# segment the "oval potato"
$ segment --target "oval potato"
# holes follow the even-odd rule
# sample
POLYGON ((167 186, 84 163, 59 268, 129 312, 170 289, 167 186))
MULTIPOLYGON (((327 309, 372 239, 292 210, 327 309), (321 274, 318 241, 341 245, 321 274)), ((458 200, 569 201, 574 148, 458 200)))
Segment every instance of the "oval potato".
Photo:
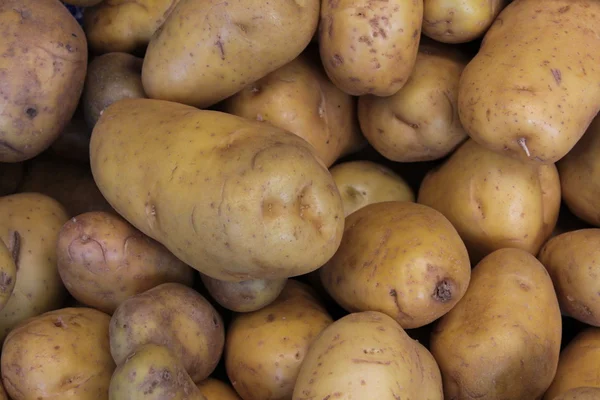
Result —
POLYGON ((231 386, 227 384, 220 380, 213 378, 209 378, 197 384, 197 386, 201 393, 205 396, 206 400, 242 400, 233 389, 231 386))
POLYGON ((238 282, 221 281, 210 277, 204 274, 200 274, 202 282, 212 298, 220 305, 225 308, 237 312, 247 312, 256 311, 272 303, 280 294, 287 282, 287 278, 275 280, 256 279, 238 282))

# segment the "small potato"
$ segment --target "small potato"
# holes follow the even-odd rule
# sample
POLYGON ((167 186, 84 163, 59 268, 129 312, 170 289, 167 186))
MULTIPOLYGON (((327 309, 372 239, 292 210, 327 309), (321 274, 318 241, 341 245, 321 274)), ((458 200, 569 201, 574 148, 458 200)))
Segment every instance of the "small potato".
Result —
POLYGON ((115 365, 109 351, 108 329, 110 317, 102 312, 88 308, 65 308, 46 313, 28 320, 12 331, 7 337, 2 349, 1 363, 2 379, 8 393, 13 400, 48 399, 98 400, 107 398, 110 381, 115 365))
POLYGON ((209 378, 197 384, 197 386, 201 393, 205 396, 206 400, 242 400, 237 394, 232 388, 231 386, 217 379, 209 378))
POLYGON ((85 119, 89 127, 93 128, 104 109, 114 102, 124 98, 145 98, 146 96, 142 85, 141 74, 143 59, 126 53, 115 52, 102 55, 94 59, 89 65, 82 100, 85 119))
POLYGON ((327 399, 370 399, 387 400, 410 399, 439 400, 443 399, 440 371, 428 350, 417 342, 411 339, 406 333, 391 317, 378 312, 368 311, 348 315, 338 320, 324 330, 312 344, 302 364, 293 395, 292 400, 327 399))
POLYGON ((398 175, 390 169, 382 165, 369 161, 349 161, 335 165, 329 170, 341 195, 344 207, 344 212, 346 217, 357 210, 369 204, 388 201, 402 201, 415 202, 415 195, 411 187, 398 175))
POLYGON ((117 365, 121 365, 127 357, 144 344, 153 343, 165 346, 182 362, 185 369, 194 382, 199 382, 207 378, 216 367, 223 351, 225 336, 222 318, 205 298, 189 287, 176 283, 165 283, 128 299, 119 305, 112 317, 110 325, 110 343, 111 353, 117 365))
POLYGON ((73 117, 56 140, 52 145, 49 151, 52 155, 71 161, 77 162, 88 166, 90 161, 89 152, 89 145, 92 131, 88 126, 83 116, 83 112, 79 112, 73 117))
POLYGON ((108 400, 211 400, 204 396, 191 379, 181 362, 168 348, 155 344, 145 344, 128 356, 122 364, 117 367, 110 382, 108 400))
POLYGON ((479 400, 496 400, 500 399, 523 400, 540 399, 551 383, 558 365, 562 331, 561 315, 550 277, 543 266, 534 256, 523 250, 508 248, 495 251, 486 257, 474 268, 470 285, 464 297, 449 313, 442 317, 432 333, 430 348, 441 370, 444 383, 444 394, 446 399, 479 400))
POLYGON ((280 294, 286 284, 287 279, 271 280, 259 279, 236 282, 220 281, 203 274, 200 274, 203 284, 213 299, 224 308, 237 312, 249 312, 259 310, 272 303, 280 294))
POLYGON ((596 400, 600 399, 600 388, 596 387, 580 387, 578 388, 574 388, 550 400, 596 400))
POLYGON ((58 270, 67 289, 73 297, 82 303, 110 314, 114 312, 118 305, 130 297, 167 282, 175 282, 190 286, 194 283, 194 270, 175 257, 163 246, 140 232, 118 215, 104 212, 91 212, 82 214, 69 220, 62 228, 59 234, 57 250, 57 258, 58 270))
POLYGON ((4 196, 9 195, 15 193, 22 180, 24 173, 24 163, 0 163, 0 196, 4 196))
POLYGON ((17 240, 13 239, 12 242, 12 248, 7 247, 1 239, 0 242, 0 310, 2 310, 6 305, 13 292, 15 286, 17 274, 17 269, 15 261, 18 257, 19 247, 17 240))
POLYGON ((346 93, 357 96, 367 94, 379 96, 391 96, 404 86, 413 70, 420 41, 423 10, 423 0, 404 1, 400 0, 379 1, 365 0, 338 0, 336 1, 323 1, 321 11, 321 23, 319 27, 319 38, 320 54, 327 74, 333 83, 346 93))
POLYGON ((316 337, 334 321, 317 299, 311 288, 295 280, 288 280, 286 286, 276 301, 256 312, 234 315, 227 332, 225 355, 225 364, 228 376, 233 386, 243 400, 272 400, 291 399, 297 375, 306 353, 316 337))
POLYGON ((387 97, 368 95, 359 97, 358 113, 361 129, 370 144, 381 154, 388 159, 398 162, 415 162, 436 160, 444 157, 450 153, 468 137, 462 126, 458 115, 457 102, 459 79, 468 59, 457 50, 440 44, 424 41, 420 45, 413 71, 405 85, 396 93, 387 97))
POLYGON ((405 329, 417 328, 429 324, 451 310, 463 296, 469 284, 471 268, 466 247, 450 222, 439 212, 429 207, 414 203, 394 201, 371 204, 360 209, 347 217, 345 230, 341 245, 333 258, 319 270, 324 288, 338 304, 350 312, 365 311, 380 311, 395 319, 405 329))

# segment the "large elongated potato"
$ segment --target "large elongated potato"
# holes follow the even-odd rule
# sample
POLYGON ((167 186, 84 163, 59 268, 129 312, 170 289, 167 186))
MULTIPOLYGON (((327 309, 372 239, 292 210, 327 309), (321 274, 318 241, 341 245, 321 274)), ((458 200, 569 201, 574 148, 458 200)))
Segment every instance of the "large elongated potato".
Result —
POLYGON ((84 32, 75 19, 61 2, 56 0, 3 0, 0 4, 0 26, 3 30, 0 48, 0 111, 0 162, 16 162, 32 158, 48 148, 61 132, 75 112, 83 87, 87 66, 87 44, 84 32))
POLYGON ((497 152, 529 162, 542 163, 554 163, 566 155, 582 136, 600 109, 600 91, 597 84, 600 79, 600 27, 597 17, 600 13, 600 2, 593 0, 551 0, 541 3, 537 0, 515 0, 502 11, 486 35, 478 53, 463 71, 459 89, 459 115, 468 134, 479 143, 497 152))
POLYGON ((446 399, 479 400, 495 400, 500 399, 523 400, 539 399, 550 385, 557 369, 561 341, 562 329, 560 309, 550 278, 543 265, 532 255, 521 249, 502 249, 489 254, 474 268, 470 285, 464 297, 449 313, 442 317, 431 336, 431 350, 440 367, 444 381, 444 391, 446 399))
POLYGON ((254 279, 278 279, 307 273, 323 265, 335 252, 341 240, 344 223, 342 202, 332 177, 309 144, 296 135, 262 123, 214 111, 206 111, 175 103, 148 99, 125 99, 117 102, 107 108, 93 131, 90 150, 92 170, 99 188, 114 208, 139 230, 163 244, 185 263, 216 279, 235 281, 254 279))
POLYGON ((144 60, 142 79, 145 90, 149 97, 192 105, 201 108, 210 106, 230 96, 296 58, 309 44, 317 28, 320 5, 320 0, 284 1, 240 0, 181 0, 150 42, 144 60))
POLYGON ((379 96, 388 96, 394 94, 404 86, 413 69, 420 40, 423 11, 423 0, 404 1, 400 0, 379 1, 365 0, 335 0, 322 2, 321 21, 319 28, 319 40, 320 52, 326 72, 334 84, 347 93, 353 95, 373 94, 379 96))

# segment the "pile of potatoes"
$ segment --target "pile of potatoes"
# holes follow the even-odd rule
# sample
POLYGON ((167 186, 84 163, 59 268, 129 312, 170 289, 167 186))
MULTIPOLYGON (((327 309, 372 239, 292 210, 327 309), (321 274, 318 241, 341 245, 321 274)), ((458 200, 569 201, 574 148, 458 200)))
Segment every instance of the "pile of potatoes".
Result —
POLYGON ((284 1, 226 0, 0 0, 0 252, 0 400, 600 400, 600 0, 304 0, 284 1), (80 24, 64 3, 84 10, 80 24))

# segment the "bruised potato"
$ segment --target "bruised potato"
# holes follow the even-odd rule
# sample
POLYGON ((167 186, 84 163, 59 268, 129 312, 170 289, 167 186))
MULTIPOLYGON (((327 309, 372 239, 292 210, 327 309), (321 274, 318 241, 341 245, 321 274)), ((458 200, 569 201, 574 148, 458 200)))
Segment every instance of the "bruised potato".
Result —
POLYGON ((200 274, 203 284, 213 299, 224 308, 237 312, 249 312, 258 310, 273 302, 279 295, 285 286, 288 278, 273 280, 257 279, 238 282, 221 281, 210 277, 204 274, 200 274))
POLYGON ((600 388, 596 387, 580 387, 571 389, 564 393, 549 400, 595 400, 600 399, 600 388))
MULTIPOLYGON (((4 243, 4 242, 0 240, 0 310, 2 310, 11 296, 14 289, 17 275, 17 268, 14 261, 18 259, 19 247, 13 236, 12 244, 12 248, 9 249, 4 243)), ((14 231, 12 235, 17 235, 14 231)))
POLYGON ((130 297, 167 282, 176 282, 189 286, 193 285, 194 275, 193 270, 175 257, 162 245, 141 233, 118 215, 102 212, 91 212, 82 214, 69 220, 62 228, 59 234, 57 249, 57 258, 58 270, 67 289, 75 299, 82 303, 110 314, 114 312, 118 305, 130 297))
POLYGON ((242 400, 237 394, 231 387, 231 386, 217 379, 213 378, 209 378, 197 384, 197 387, 207 400, 242 400))

